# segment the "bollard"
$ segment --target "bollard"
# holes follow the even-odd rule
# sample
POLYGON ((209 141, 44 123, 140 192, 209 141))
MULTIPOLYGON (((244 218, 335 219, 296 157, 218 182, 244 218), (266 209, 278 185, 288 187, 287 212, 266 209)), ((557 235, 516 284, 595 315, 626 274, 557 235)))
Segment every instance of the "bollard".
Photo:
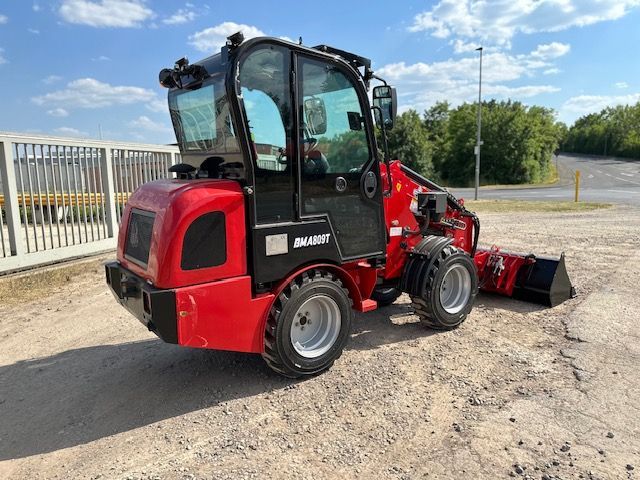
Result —
POLYGON ((576 171, 575 174, 575 202, 577 202, 579 201, 579 197, 580 177, 580 171, 576 171))

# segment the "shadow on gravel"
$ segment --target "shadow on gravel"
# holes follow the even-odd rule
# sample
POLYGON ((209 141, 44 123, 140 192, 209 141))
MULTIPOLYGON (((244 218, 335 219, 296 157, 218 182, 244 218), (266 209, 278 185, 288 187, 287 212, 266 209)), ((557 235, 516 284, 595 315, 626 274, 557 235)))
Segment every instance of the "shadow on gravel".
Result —
POLYGON ((481 292, 476 298, 475 307, 481 306, 489 310, 505 310, 518 313, 530 313, 548 309, 548 307, 532 303, 526 302, 495 294, 481 292))
MULTIPOLYGON (((154 340, 98 346, 69 350, 52 356, 0 366, 0 461, 45 453, 86 443, 219 404, 234 399, 247 397, 284 388, 295 381, 278 376, 269 369, 259 355, 185 348, 154 340)), ((370 349, 383 345, 435 334, 417 322, 395 323, 394 317, 402 319, 413 312, 408 304, 397 304, 370 313, 356 315, 348 349, 370 349)))
POLYGON ((366 314, 357 314, 352 327, 352 337, 346 349, 366 350, 390 344, 436 335, 443 332, 428 329, 422 325, 416 316, 410 319, 406 317, 414 315, 413 309, 409 303, 397 303, 366 314))
POLYGON ((166 344, 157 340, 90 347, 71 350, 52 356, 0 367, 0 461, 45 453, 85 443, 211 406, 233 399, 246 397, 283 388, 293 382, 271 373, 259 355, 189 349, 166 344))
MULTIPOLYGON (((225 402, 283 388, 295 382, 272 373, 258 355, 184 348, 154 340, 89 347, 69 350, 52 356, 0 366, 0 461, 45 453, 86 443, 225 402)), ((367 350, 390 344, 440 334, 421 325, 414 316, 409 303, 399 303, 365 314, 357 314, 352 327, 352 336, 346 349, 367 350)), ((540 310, 544 307, 490 295, 480 295, 475 304, 490 309, 503 309, 524 313, 540 310)))

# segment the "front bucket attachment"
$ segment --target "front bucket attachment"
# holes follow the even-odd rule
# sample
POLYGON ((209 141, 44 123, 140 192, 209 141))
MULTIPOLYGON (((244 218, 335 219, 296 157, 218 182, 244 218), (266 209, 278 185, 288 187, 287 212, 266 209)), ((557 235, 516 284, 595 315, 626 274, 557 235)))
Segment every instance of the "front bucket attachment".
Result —
POLYGON ((549 306, 553 307, 571 298, 575 297, 575 291, 568 276, 565 265, 564 253, 562 253, 559 259, 555 259, 543 257, 536 257, 534 262, 528 265, 524 265, 519 273, 513 292, 513 298, 549 306))

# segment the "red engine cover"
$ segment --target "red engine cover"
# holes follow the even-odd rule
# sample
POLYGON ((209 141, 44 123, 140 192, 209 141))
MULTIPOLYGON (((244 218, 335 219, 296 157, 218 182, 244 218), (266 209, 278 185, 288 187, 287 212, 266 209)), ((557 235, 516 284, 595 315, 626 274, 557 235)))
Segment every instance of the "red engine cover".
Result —
POLYGON ((127 203, 122 219, 119 234, 117 258, 122 265, 136 274, 148 280, 158 288, 172 288, 245 275, 247 270, 246 251, 246 234, 244 204, 244 196, 238 182, 227 180, 174 180, 156 181, 144 184, 134 193, 127 203), (181 254, 185 232, 192 222, 203 214, 214 211, 222 211, 225 215, 226 243, 226 262, 218 266, 193 270, 181 270, 181 254), (131 212, 134 208, 155 213, 147 269, 125 258, 124 249, 131 212))

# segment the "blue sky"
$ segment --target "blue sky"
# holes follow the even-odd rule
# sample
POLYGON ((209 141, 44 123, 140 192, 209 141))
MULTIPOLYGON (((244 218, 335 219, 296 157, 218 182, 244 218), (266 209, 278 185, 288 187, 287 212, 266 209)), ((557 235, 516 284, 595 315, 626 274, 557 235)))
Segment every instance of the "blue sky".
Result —
POLYGON ((636 103, 640 98, 640 64, 636 48, 640 43, 640 0, 461 0, 386 2, 343 1, 303 2, 298 1, 184 2, 153 0, 0 0, 0 130, 98 138, 100 125, 104 139, 166 143, 174 141, 166 105, 166 91, 157 85, 157 72, 185 54, 193 61, 217 52, 225 37, 241 28, 247 37, 261 35, 301 37, 307 46, 325 43, 372 58, 376 71, 398 87, 401 110, 413 107, 421 111, 439 100, 449 100, 454 106, 477 96, 478 59, 474 47, 484 45, 484 98, 511 98, 556 109, 559 119, 571 124, 578 116, 615 104, 636 103))

